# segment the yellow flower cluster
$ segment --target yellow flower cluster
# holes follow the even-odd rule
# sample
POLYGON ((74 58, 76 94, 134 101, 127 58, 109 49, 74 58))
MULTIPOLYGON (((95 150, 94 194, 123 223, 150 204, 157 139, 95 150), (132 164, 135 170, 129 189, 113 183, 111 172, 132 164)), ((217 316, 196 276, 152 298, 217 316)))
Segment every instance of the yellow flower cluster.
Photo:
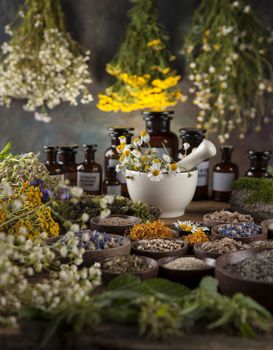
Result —
POLYGON ((48 206, 44 206, 42 202, 42 195, 40 187, 30 186, 29 182, 24 182, 22 186, 14 196, 10 198, 6 203, 1 204, 0 213, 0 224, 4 224, 4 229, 8 234, 15 235, 22 234, 29 239, 39 238, 42 234, 47 237, 59 235, 59 225, 52 219, 51 210, 48 206), (7 208, 12 207, 13 199, 22 201, 22 205, 18 212, 14 213, 14 211, 8 212, 7 208), (5 222, 10 220, 12 221, 5 226, 5 222), (19 219, 15 219, 13 215, 17 215, 19 219))
MULTIPOLYGON (((100 110, 107 112, 113 111, 116 112, 120 111, 125 112, 129 112, 142 109, 160 110, 164 110, 168 107, 173 106, 179 101, 184 101, 185 99, 180 89, 172 90, 178 83, 180 79, 179 75, 173 75, 165 77, 162 79, 152 79, 148 73, 141 76, 134 75, 130 75, 113 68, 112 66, 108 66, 108 71, 118 79, 123 85, 114 91, 114 89, 110 88, 106 90, 106 94, 99 94, 99 102, 97 106, 100 110)), ((169 72, 169 68, 160 69, 165 72, 169 72)))

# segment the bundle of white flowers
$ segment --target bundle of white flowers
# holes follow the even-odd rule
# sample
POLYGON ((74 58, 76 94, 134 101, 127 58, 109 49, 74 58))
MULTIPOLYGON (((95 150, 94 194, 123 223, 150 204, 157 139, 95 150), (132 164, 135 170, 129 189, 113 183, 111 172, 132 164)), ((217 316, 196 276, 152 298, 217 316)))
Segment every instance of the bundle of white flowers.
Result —
POLYGON ((47 109, 52 109, 63 102, 68 102, 72 105, 77 105, 79 102, 85 104, 94 100, 88 90, 88 86, 92 81, 89 71, 88 63, 90 52, 82 54, 78 45, 65 30, 60 0, 25 0, 24 8, 18 13, 18 19, 14 25, 6 27, 6 33, 12 36, 10 40, 1 46, 3 57, 0 67, 0 105, 9 106, 12 99, 26 99, 25 110, 35 112, 35 120, 47 122, 51 120, 47 113, 47 109))
POLYGON ((260 131, 262 124, 268 124, 272 118, 270 111, 270 96, 273 92, 272 75, 273 69, 271 52, 272 36, 264 28, 259 18, 251 8, 244 0, 235 1, 225 0, 202 0, 193 18, 192 25, 185 39, 184 50, 188 63, 189 71, 189 79, 192 83, 190 91, 193 95, 193 102, 199 109, 199 114, 197 118, 197 127, 217 132, 219 141, 223 143, 230 138, 230 133, 234 130, 238 131, 240 140, 244 138, 249 128, 253 126, 255 131, 260 131))
POLYGON ((116 147, 119 154, 120 154, 119 163, 116 167, 116 171, 118 172, 122 171, 125 175, 127 169, 133 171, 142 172, 147 173, 151 181, 156 182, 161 181, 164 177, 164 175, 171 174, 177 174, 186 169, 179 166, 169 155, 167 149, 163 146, 165 148, 165 152, 160 159, 157 149, 150 146, 149 143, 150 139, 150 135, 146 131, 142 131, 139 137, 135 138, 132 144, 126 144, 126 139, 124 135, 119 138, 121 144, 116 147))

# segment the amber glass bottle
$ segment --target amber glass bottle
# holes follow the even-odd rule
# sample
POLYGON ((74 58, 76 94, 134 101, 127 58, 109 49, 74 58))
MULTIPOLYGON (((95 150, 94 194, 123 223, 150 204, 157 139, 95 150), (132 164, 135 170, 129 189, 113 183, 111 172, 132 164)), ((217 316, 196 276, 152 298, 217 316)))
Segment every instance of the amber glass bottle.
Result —
POLYGON ((78 166, 77 171, 77 185, 83 189, 85 193, 93 195, 100 195, 102 190, 102 169, 101 165, 95 162, 95 153, 98 146, 94 144, 89 145, 83 145, 85 157, 83 163, 78 166))
POLYGON ((248 153, 250 161, 250 167, 245 174, 248 177, 253 177, 257 178, 264 177, 271 178, 271 176, 268 172, 267 170, 268 166, 268 163, 271 157, 270 156, 272 152, 270 151, 259 151, 249 150, 248 153))
POLYGON ((64 172, 62 166, 57 162, 57 158, 58 146, 50 145, 46 146, 44 146, 44 149, 47 157, 45 165, 48 170, 50 175, 59 176, 63 181, 64 177, 64 172))
POLYGON ((239 170, 236 164, 232 163, 231 158, 234 147, 232 146, 225 145, 220 147, 221 155, 221 162, 217 163, 213 168, 213 199, 217 201, 221 201, 226 202, 230 199, 231 189, 232 182, 238 178, 239 170))
POLYGON ((157 148, 160 157, 162 157, 163 153, 166 153, 165 149, 162 144, 165 146, 170 156, 176 161, 178 158, 178 145, 179 143, 177 135, 171 131, 170 126, 171 120, 173 119, 170 115, 174 113, 173 111, 166 111, 164 112, 143 112, 145 123, 146 121, 146 129, 150 136, 150 143, 151 147, 157 148))
MULTIPOLYGON (((105 151, 104 160, 105 178, 109 180, 111 179, 111 169, 115 169, 117 164, 119 163, 119 158, 120 156, 116 149, 116 147, 120 144, 119 137, 125 135, 127 144, 130 144, 132 139, 133 134, 130 132, 135 129, 131 127, 109 127, 110 134, 109 135, 111 139, 111 146, 105 151)), ((122 186, 122 196, 128 196, 128 194, 125 176, 120 172, 116 173, 115 177, 121 182, 122 186)))
MULTIPOLYGON (((186 154, 190 154, 193 149, 198 147, 205 137, 206 130, 202 130, 193 128, 182 128, 178 131, 180 132, 180 137, 182 141, 182 147, 179 151, 179 155, 178 156, 180 160, 185 153, 183 146, 184 143, 188 143, 190 146, 186 154)), ((203 200, 207 199, 208 195, 209 168, 209 160, 206 160, 197 166, 198 172, 198 180, 196 190, 194 195, 193 200, 203 200)))
POLYGON ((61 145, 60 147, 59 145, 58 156, 58 160, 59 164, 63 167, 64 173, 64 179, 68 181, 70 186, 76 186, 77 184, 77 168, 76 157, 78 145, 61 145))
POLYGON ((122 184, 117 178, 117 174, 115 170, 116 169, 111 167, 107 169, 107 173, 109 174, 109 177, 104 180, 103 185, 103 192, 104 194, 113 195, 121 195, 122 193, 122 184))

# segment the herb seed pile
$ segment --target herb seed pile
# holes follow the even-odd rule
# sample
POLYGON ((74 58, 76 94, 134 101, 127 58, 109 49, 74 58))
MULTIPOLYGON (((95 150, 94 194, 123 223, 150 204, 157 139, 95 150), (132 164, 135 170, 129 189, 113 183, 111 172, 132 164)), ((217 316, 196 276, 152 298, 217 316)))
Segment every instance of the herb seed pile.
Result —
POLYGON ((248 249, 251 247, 247 244, 245 244, 239 241, 237 241, 231 238, 225 238, 213 241, 206 242, 201 245, 200 249, 207 252, 217 253, 221 254, 233 252, 240 250, 248 249))
POLYGON ((226 223, 236 223, 249 222, 253 222, 253 218, 249 215, 245 215, 237 212, 233 212, 222 210, 220 211, 216 211, 206 216, 207 219, 212 221, 226 223))
POLYGON ((179 240, 170 240, 158 239, 155 239, 151 240, 143 240, 139 241, 136 248, 141 251, 162 252, 169 252, 183 248, 185 246, 184 242, 183 242, 179 240))
POLYGON ((116 256, 102 263, 102 269, 105 270, 115 273, 126 274, 137 273, 149 270, 151 267, 143 257, 141 257, 133 255, 128 255, 126 256, 116 256))
POLYGON ((273 283, 273 250, 267 250, 269 251, 264 251, 254 256, 245 259, 236 263, 232 264, 228 264, 225 268, 227 271, 244 279, 246 279, 263 282, 268 282, 273 283))
POLYGON ((206 269, 209 267, 202 260, 194 257, 183 257, 174 260, 170 262, 165 264, 164 267, 168 269, 175 270, 199 270, 206 269))
POLYGON ((233 238, 248 238, 255 237, 259 234, 260 234, 261 229, 259 225, 252 223, 243 223, 241 224, 228 224, 218 228, 220 229, 218 231, 221 236, 223 236, 233 238))
MULTIPOLYGON (((83 248, 86 250, 102 250, 106 249, 115 248, 123 245, 123 237, 114 237, 111 235, 106 233, 102 233, 97 231, 85 230, 86 231, 82 231, 75 234, 79 239, 79 248, 83 248)), ((62 240, 65 241, 65 239, 62 240)))
POLYGON ((134 223, 136 222, 129 218, 125 218, 117 216, 112 216, 114 217, 108 217, 100 220, 99 223, 100 224, 107 226, 124 226, 136 224, 134 223))

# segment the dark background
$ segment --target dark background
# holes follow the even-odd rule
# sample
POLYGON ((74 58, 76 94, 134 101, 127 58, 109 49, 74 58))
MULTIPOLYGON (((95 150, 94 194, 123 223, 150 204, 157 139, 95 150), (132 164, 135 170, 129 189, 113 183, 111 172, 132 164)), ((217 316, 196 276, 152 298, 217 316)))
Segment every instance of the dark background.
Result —
MULTIPOLYGON (((101 112, 96 108, 97 96, 112 80, 105 72, 105 65, 114 55, 123 37, 128 21, 126 12, 131 6, 128 0, 63 0, 63 7, 67 20, 67 26, 73 37, 80 42, 83 48, 91 50, 91 59, 90 66, 94 82, 91 86, 91 91, 95 99, 95 103, 73 107, 63 104, 50 112, 53 120, 49 125, 35 121, 32 113, 22 111, 22 101, 14 101, 9 109, 0 106, 0 147, 10 139, 14 152, 43 151, 43 145, 54 143, 95 143, 99 144, 98 159, 102 163, 104 150, 109 146, 109 141, 107 127, 113 125, 135 126, 137 132, 145 127, 140 112, 126 114, 101 112)), ((183 77, 182 88, 186 91, 188 84, 185 74, 183 57, 180 53, 185 33, 189 26, 194 10, 201 0, 157 0, 161 18, 170 37, 170 47, 177 56, 177 68, 183 77)), ((273 150, 273 127, 270 123, 259 133, 250 130, 245 141, 239 141, 235 134, 228 143, 235 144, 234 160, 239 165, 241 174, 248 168, 248 161, 246 153, 248 148, 273 150)), ((184 104, 180 103, 175 107, 175 117, 172 123, 172 128, 176 133, 180 127, 194 127, 197 113, 190 101, 184 104)), ((22 0, 0 0, 0 44, 9 38, 4 34, 4 28, 14 17, 22 0)), ((273 20, 273 5, 272 0, 253 0, 249 2, 259 13, 265 25, 270 25, 273 20)), ((211 135, 211 139, 217 143, 215 135, 211 135)), ((82 154, 79 154, 78 160, 82 160, 82 154)), ((212 163, 219 159, 218 155, 212 163)))

